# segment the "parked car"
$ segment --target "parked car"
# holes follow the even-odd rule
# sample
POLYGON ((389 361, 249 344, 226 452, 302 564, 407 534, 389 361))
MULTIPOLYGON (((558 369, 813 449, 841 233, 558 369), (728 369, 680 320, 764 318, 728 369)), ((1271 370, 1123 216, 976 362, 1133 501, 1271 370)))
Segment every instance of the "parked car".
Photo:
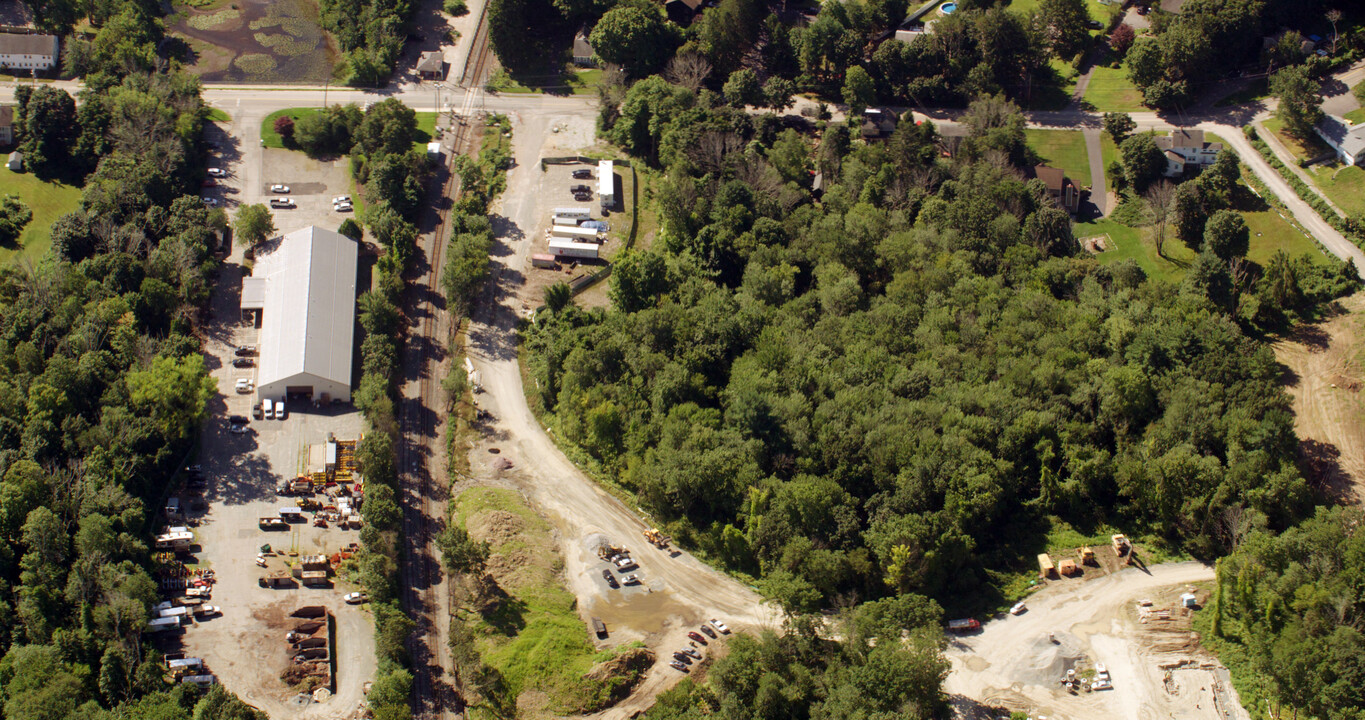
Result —
POLYGON ((258 349, 254 346, 239 346, 235 348, 234 352, 236 356, 251 356, 256 355, 258 349))
POLYGON ((259 401, 253 404, 252 413, 253 417, 257 419, 263 419, 262 405, 259 401))
POLYGON ((208 167, 207 170, 207 174, 213 177, 226 177, 226 173, 223 169, 215 167, 208 167))
POLYGON ((619 588, 619 583, 609 569, 602 569, 602 575, 607 584, 613 589, 619 588))
POLYGON ((681 662, 676 660, 669 661, 670 666, 679 671, 683 672, 687 672, 687 666, 681 662))
POLYGON ((354 209, 352 203, 346 202, 348 203, 341 203, 334 206, 334 210, 337 212, 350 212, 354 209))
POLYGON ((718 630, 725 635, 730 633, 729 627, 721 621, 713 618, 709 622, 718 630))
POLYGON ((273 208, 287 209, 294 208, 295 204, 291 199, 285 198, 272 198, 269 205, 273 208))
POLYGON ((691 658, 687 655, 680 651, 678 651, 672 654, 676 662, 682 663, 686 665, 691 663, 691 658))
POLYGON ((591 193, 592 189, 587 185, 581 184, 570 186, 570 192, 576 194, 587 193, 591 193))
POLYGON ((196 474, 201 473, 203 469, 201 464, 194 464, 193 465, 189 465, 184 468, 184 472, 191 474, 196 474))
POLYGON ((207 197, 203 199, 204 204, 209 207, 216 207, 219 205, 219 201, 216 198, 207 197))
POLYGON ((641 580, 638 576, 634 574, 623 576, 622 581, 625 585, 637 585, 641 584, 641 580))
POLYGON ((638 568, 638 566, 629 556, 618 558, 615 562, 615 564, 620 571, 630 571, 638 568))
POLYGON ((262 401, 263 405, 263 415, 264 419, 274 419, 274 411, 273 400, 266 398, 262 401))
POLYGON ((244 368, 253 367, 255 364, 253 358, 237 357, 232 362, 233 367, 244 368))
POLYGON ((369 601, 365 592, 353 592, 345 595, 343 599, 348 604, 361 604, 369 601))
POLYGON ((230 425, 229 432, 233 434, 245 434, 250 431, 247 426, 243 425, 230 425))
POLYGON ((345 204, 350 204, 352 201, 351 197, 347 195, 343 195, 332 198, 332 205, 345 204))
POLYGON ((696 659, 701 659, 701 655, 699 651, 694 648, 690 647, 684 647, 680 651, 696 659))
POLYGON ((252 392, 252 384, 250 380, 246 378, 239 378, 235 383, 235 391, 240 394, 244 394, 252 392))
POLYGON ((282 399, 277 400, 275 406, 275 415, 276 419, 284 420, 286 416, 285 401, 283 397, 282 399))
POLYGON ((275 184, 270 186, 270 191, 273 193, 287 194, 291 192, 289 186, 282 184, 275 184))
POLYGON ((711 638, 717 638, 717 632, 708 625, 704 625, 699 628, 704 634, 711 638))
POLYGON ((248 424, 250 420, 246 417, 241 415, 229 415, 229 424, 248 424))
POLYGON ((592 171, 589 169, 579 169, 573 171, 571 175, 573 179, 589 179, 593 177, 592 171))
POLYGON ((1019 615, 1027 611, 1027 607, 1024 601, 1019 601, 1010 608, 1009 612, 1013 615, 1019 615))
POLYGON ((688 632, 688 637, 692 640, 703 644, 707 644, 707 640, 703 636, 696 632, 688 632))
POLYGON ((584 193, 582 194, 576 194, 573 196, 576 201, 581 202, 590 202, 592 199, 592 195, 589 193, 584 193))

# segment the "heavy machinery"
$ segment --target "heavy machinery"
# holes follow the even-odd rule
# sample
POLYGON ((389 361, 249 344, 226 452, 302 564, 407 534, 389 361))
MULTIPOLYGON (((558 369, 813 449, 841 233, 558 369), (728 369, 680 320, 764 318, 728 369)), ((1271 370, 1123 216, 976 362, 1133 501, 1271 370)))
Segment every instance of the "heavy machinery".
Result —
POLYGON ((1110 537, 1115 554, 1126 564, 1132 564, 1134 553, 1130 542, 1126 536, 1122 534, 1115 534, 1110 537))
POLYGON ((1090 546, 1083 546, 1079 548, 1078 553, 1079 558, 1082 565, 1095 565, 1095 554, 1093 550, 1090 546))
POLYGON ((661 549, 668 549, 670 539, 662 534, 657 528, 653 528, 642 532, 647 542, 661 549))

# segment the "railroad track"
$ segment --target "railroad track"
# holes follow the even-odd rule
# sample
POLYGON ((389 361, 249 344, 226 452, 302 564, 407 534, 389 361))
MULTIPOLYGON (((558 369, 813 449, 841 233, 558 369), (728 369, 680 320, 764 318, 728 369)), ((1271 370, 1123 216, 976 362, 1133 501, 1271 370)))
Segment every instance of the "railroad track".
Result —
MULTIPOLYGON (((401 399, 398 471, 405 496, 403 522, 406 544, 401 571, 406 609, 418 628, 408 642, 414 673, 413 699, 414 717, 424 720, 442 719, 463 716, 463 702, 440 629, 449 620, 449 592, 443 605, 437 599, 442 574, 433 549, 434 534, 441 521, 431 497, 437 487, 435 473, 443 464, 434 462, 441 450, 438 434, 443 406, 439 381, 446 344, 448 322, 441 293, 440 281, 452 203, 438 203, 436 228, 421 241, 428 267, 411 279, 404 305, 409 317, 421 317, 405 358, 405 384, 417 382, 417 397, 401 399), (436 674, 443 676, 449 684, 439 683, 436 674)), ((460 193, 460 178, 452 170, 455 155, 477 153, 481 139, 474 111, 489 69, 491 52, 488 42, 485 6, 460 83, 467 88, 446 156, 447 173, 438 198, 454 198, 460 193)))

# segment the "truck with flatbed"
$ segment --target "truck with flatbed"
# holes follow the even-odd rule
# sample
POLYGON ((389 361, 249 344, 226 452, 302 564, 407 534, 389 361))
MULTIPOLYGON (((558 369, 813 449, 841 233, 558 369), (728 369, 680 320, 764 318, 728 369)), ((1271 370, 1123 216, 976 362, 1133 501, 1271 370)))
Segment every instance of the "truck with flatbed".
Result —
POLYGON ((288 524, 285 520, 279 517, 260 517, 258 521, 259 527, 263 530, 271 531, 272 530, 288 530, 288 524))
POLYGON ((962 633, 978 631, 982 628, 980 622, 973 618, 960 619, 950 620, 948 624, 948 630, 952 632, 962 633))

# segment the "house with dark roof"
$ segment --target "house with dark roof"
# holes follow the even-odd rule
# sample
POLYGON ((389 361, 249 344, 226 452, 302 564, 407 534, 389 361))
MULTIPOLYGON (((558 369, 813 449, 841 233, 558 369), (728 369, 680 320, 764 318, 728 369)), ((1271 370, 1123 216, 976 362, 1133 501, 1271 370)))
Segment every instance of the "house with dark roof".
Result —
POLYGON ((864 139, 874 139, 887 137, 896 129, 899 119, 895 113, 873 108, 864 109, 860 132, 864 139))
POLYGON ((1169 135, 1158 136, 1153 140, 1166 158, 1168 164, 1163 173, 1166 177, 1178 177, 1192 170, 1198 170, 1213 164, 1223 147, 1222 143, 1207 142, 1204 137, 1204 132, 1198 129, 1176 128, 1169 135))
POLYGON ((14 112, 15 108, 12 106, 0 106, 0 146, 12 145, 14 138, 13 128, 14 120, 14 112))
POLYGON ((1058 205, 1069 213, 1074 214, 1079 210, 1080 190, 1065 174, 1063 170, 1043 165, 1038 165, 1033 168, 1034 176, 1043 182, 1046 187, 1048 194, 1058 205))
POLYGON ((1335 150, 1341 162, 1347 165, 1360 165, 1365 162, 1365 123, 1353 125, 1343 118, 1335 115, 1324 115, 1323 119, 1314 127, 1316 134, 1335 150))
POLYGON ((580 29, 575 36, 572 49, 572 58, 574 65, 582 67, 596 67, 596 62, 594 55, 594 50, 589 42, 587 33, 585 29, 580 29))
POLYGON ((441 51, 428 51, 422 53, 415 69, 419 77, 424 80, 443 80, 445 75, 445 67, 444 56, 441 51))
POLYGON ((56 66, 59 55, 59 39, 54 35, 0 33, 0 67, 11 70, 18 70, 27 72, 48 70, 56 66))
POLYGON ((690 24, 703 5, 703 0, 666 0, 664 5, 667 16, 673 22, 681 26, 686 26, 690 24))

